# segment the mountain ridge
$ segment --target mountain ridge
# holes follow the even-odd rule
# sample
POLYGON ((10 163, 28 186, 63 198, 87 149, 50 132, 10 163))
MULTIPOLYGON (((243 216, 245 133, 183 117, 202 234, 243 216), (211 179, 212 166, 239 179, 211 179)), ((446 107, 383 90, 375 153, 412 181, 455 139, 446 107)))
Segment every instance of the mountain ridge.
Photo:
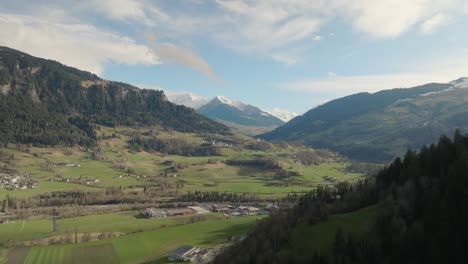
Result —
POLYGON ((248 130, 262 128, 263 132, 270 130, 284 123, 282 120, 260 109, 260 108, 237 101, 229 99, 223 96, 216 96, 210 101, 208 103, 197 109, 197 112, 203 115, 219 122, 222 122, 234 129, 238 130, 243 133, 250 134, 248 130))
POLYGON ((182 132, 214 132, 225 133, 229 131, 227 127, 198 114, 192 109, 170 103, 162 91, 140 89, 129 84, 104 80, 94 74, 63 65, 58 62, 35 57, 19 51, 5 47, 0 47, 0 137, 3 142, 16 142, 48 145, 65 144, 92 144, 95 138, 93 123, 109 126, 157 126, 182 132))
POLYGON ((451 133, 455 128, 468 129, 465 123, 468 119, 468 103, 464 103, 468 97, 468 89, 457 89, 457 87, 465 87, 466 78, 461 78, 451 83, 432 83, 405 89, 401 88, 386 90, 374 93, 359 93, 336 99, 310 110, 303 115, 295 118, 275 130, 259 136, 268 140, 278 140, 297 141, 315 147, 328 148, 357 160, 376 162, 386 162, 399 155, 407 148, 418 148, 425 144, 431 144, 442 134, 451 133), (458 91, 458 98, 449 95, 458 91))

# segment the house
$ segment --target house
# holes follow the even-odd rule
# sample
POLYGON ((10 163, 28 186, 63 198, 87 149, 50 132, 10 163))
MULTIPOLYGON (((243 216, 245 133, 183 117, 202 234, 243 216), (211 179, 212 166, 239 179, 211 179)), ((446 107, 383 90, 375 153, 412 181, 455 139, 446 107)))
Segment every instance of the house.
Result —
POLYGON ((225 204, 216 204, 212 205, 212 207, 214 212, 223 213, 227 213, 231 211, 231 209, 229 205, 225 204))
POLYGON ((200 248, 187 245, 185 245, 178 248, 172 252, 168 255, 168 260, 174 262, 186 261, 187 262, 192 261, 192 260, 196 254, 200 249, 200 248))
POLYGON ((210 212, 204 208, 203 208, 199 206, 188 206, 187 208, 194 210, 197 214, 205 214, 210 212))
POLYGON ((171 209, 167 210, 167 214, 170 216, 177 216, 188 215, 192 215, 198 213, 194 210, 189 208, 183 208, 181 209, 171 209))
POLYGON ((261 209, 251 206, 239 206, 239 208, 238 208, 240 212, 244 215, 257 215, 257 214, 260 210, 261 209))
POLYGON ((146 218, 166 218, 167 216, 167 212, 161 209, 152 208, 148 208, 141 212, 146 218))

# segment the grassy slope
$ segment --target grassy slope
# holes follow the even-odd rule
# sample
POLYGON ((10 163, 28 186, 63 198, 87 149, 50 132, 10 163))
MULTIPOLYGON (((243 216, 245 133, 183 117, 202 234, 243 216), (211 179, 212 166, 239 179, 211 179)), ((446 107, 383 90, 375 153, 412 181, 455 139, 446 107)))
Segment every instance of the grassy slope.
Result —
POLYGON ((353 212, 345 214, 339 214, 330 216, 328 220, 314 225, 309 225, 305 223, 300 224, 295 230, 292 235, 292 238, 287 249, 288 250, 293 250, 297 256, 304 252, 308 252, 312 248, 326 254, 330 252, 334 241, 336 232, 340 228, 345 232, 356 236, 365 234, 370 228, 377 214, 377 206, 372 206, 353 212))

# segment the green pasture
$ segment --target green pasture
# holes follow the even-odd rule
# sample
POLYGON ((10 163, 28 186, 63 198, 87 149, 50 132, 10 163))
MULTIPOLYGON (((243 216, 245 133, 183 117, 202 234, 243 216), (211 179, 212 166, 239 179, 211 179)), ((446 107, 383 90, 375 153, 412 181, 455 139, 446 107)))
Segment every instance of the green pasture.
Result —
POLYGON ((210 221, 160 228, 155 230, 128 235, 106 240, 96 241, 84 243, 48 246, 37 246, 30 248, 24 262, 27 263, 45 263, 49 264, 58 263, 87 263, 91 264, 96 263, 102 263, 98 253, 101 249, 109 255, 109 259, 121 263, 140 263, 144 262, 163 263, 167 263, 167 254, 178 247, 185 244, 207 247, 229 242, 231 237, 244 235, 256 223, 256 217, 243 217, 214 221, 210 221), (88 252, 99 257, 89 258, 87 255, 79 252, 88 252))
MULTIPOLYGON (((76 226, 78 233, 94 233, 111 232, 126 233, 146 231, 163 227, 183 224, 188 223, 192 216, 185 216, 165 218, 146 219, 141 217, 138 211, 128 211, 108 214, 100 214, 71 218, 57 219, 58 232, 52 233, 52 223, 51 219, 30 220, 24 221, 18 221, 6 224, 0 225, 0 242, 4 242, 9 240, 16 241, 21 241, 37 239, 66 234, 74 234, 76 226)), ((207 214, 202 216, 205 221, 214 221, 223 218, 218 214, 207 214)))
POLYGON ((378 206, 373 206, 345 214, 338 214, 330 216, 326 221, 311 225, 305 223, 298 226, 292 234, 290 245, 294 245, 293 248, 287 248, 297 254, 301 255, 301 252, 306 252, 312 248, 316 249, 325 254, 329 254, 328 250, 331 250, 335 239, 336 233, 340 227, 345 233, 349 233, 356 236, 359 235, 365 235, 372 228, 372 224, 377 216, 378 210, 378 206))

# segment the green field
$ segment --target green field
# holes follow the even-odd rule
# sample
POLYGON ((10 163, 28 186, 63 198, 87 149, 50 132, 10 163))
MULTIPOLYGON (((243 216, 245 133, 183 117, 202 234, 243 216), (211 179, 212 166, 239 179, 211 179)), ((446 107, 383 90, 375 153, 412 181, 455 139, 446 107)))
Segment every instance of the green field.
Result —
POLYGON ((166 257, 169 252, 182 245, 187 244, 207 247, 229 242, 231 237, 243 235, 256 223, 256 217, 244 217, 214 221, 210 221, 160 228, 155 230, 123 236, 112 239, 76 244, 72 244, 48 246, 37 246, 30 248, 25 259, 25 263, 45 263, 49 264, 58 263, 102 263, 101 253, 105 252, 110 254, 110 260, 114 263, 139 263, 143 262, 166 263, 166 257), (82 252, 88 252, 96 258, 91 258, 82 252))
MULTIPOLYGON (((8 148, 0 148, 1 152, 14 154, 14 160, 10 165, 0 161, 0 166, 6 166, 20 173, 32 173, 33 179, 39 183, 35 189, 19 190, 10 191, 0 188, 0 200, 6 196, 23 198, 32 196, 42 193, 64 190, 95 190, 115 186, 124 186, 132 188, 163 181, 174 185, 181 182, 177 190, 181 193, 191 191, 213 191, 247 193, 255 193, 267 197, 279 197, 287 195, 287 193, 309 191, 319 185, 333 183, 323 180, 325 176, 339 181, 353 181, 360 178, 362 174, 344 172, 347 164, 338 157, 329 159, 318 165, 305 166, 295 160, 296 153, 303 151, 315 151, 304 147, 282 147, 270 143, 271 149, 263 151, 249 149, 244 146, 256 142, 251 138, 239 135, 230 136, 245 145, 221 148, 223 156, 205 157, 190 157, 143 152, 133 152, 129 150, 127 142, 130 138, 129 134, 138 131, 131 128, 118 128, 114 129, 101 126, 98 134, 102 136, 116 133, 119 137, 100 139, 99 144, 99 150, 79 147, 67 147, 41 148, 31 147, 18 151, 12 146, 8 148), (253 160, 257 157, 267 158, 279 162, 284 170, 298 173, 300 175, 282 179, 275 178, 272 170, 246 166, 229 166, 225 164, 226 160, 236 159, 241 160, 253 160), (171 164, 177 164, 178 168, 176 172, 169 174, 165 171, 171 168, 171 164), (92 158, 98 152, 100 157, 92 158), (73 164, 78 166, 67 166, 73 164)), ((188 142, 202 142, 203 135, 158 131, 157 138, 182 138, 188 142)))
POLYGON ((359 235, 364 235, 370 230, 378 212, 378 207, 372 206, 353 212, 345 214, 338 214, 330 216, 326 221, 314 225, 300 224, 293 233, 289 244, 294 246, 292 249, 294 253, 299 255, 303 252, 307 252, 312 248, 316 249, 327 255, 332 248, 336 232, 340 228, 345 232, 356 236, 359 235))
MULTIPOLYGON (((52 234, 52 221, 48 219, 21 221, 0 225, 0 242, 4 242, 10 240, 17 241, 30 240, 66 234, 73 234, 76 226, 78 233, 93 233, 110 232, 127 233, 145 231, 160 228, 163 226, 171 226, 184 224, 188 222, 192 216, 183 216, 177 217, 148 219, 140 217, 138 211, 130 211, 126 212, 122 212, 106 214, 100 214, 71 218, 57 219, 58 231, 52 234)), ((207 214, 202 216, 205 221, 214 221, 224 218, 218 214, 207 214)))

